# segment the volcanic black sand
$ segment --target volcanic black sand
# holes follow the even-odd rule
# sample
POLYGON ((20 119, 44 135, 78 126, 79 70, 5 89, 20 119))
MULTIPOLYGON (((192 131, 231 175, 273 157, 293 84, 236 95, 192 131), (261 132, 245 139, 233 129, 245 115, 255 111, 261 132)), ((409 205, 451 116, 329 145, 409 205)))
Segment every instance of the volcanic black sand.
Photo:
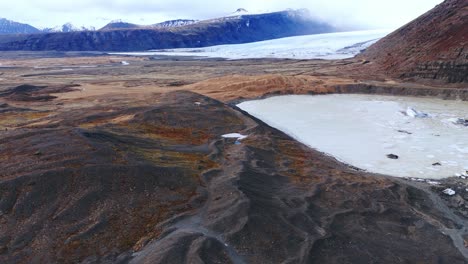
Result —
POLYGON ((415 95, 427 94, 448 99, 467 99, 468 89, 458 86, 429 86, 425 84, 409 84, 377 75, 363 82, 363 77, 340 71, 342 65, 361 62, 353 60, 331 62, 280 60, 214 61, 192 60, 184 61, 108 56, 66 57, 56 58, 36 56, 29 59, 11 54, 0 59, 0 83, 0 263, 467 263, 468 226, 466 180, 452 178, 435 187, 422 183, 367 173, 348 166, 307 147, 236 108, 232 103, 257 97, 288 93, 307 94, 345 92, 415 95), (249 137, 240 141, 221 138, 226 133, 241 133, 249 137), (448 196, 441 192, 447 187, 457 189, 457 196, 448 196), (122 59, 131 62, 128 66, 121 65, 122 59))

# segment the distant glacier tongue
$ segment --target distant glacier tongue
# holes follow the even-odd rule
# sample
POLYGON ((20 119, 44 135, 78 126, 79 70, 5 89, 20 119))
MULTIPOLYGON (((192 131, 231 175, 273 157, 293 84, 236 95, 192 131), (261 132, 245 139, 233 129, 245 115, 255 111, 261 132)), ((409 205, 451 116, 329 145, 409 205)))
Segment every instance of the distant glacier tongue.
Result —
POLYGON ((446 101, 437 99, 364 95, 322 95, 316 96, 293 95, 273 97, 264 100, 246 101, 237 106, 272 126, 281 130, 313 148, 329 154, 346 163, 372 172, 395 176, 436 179, 467 174, 468 167, 468 127, 462 123, 453 121, 468 118, 468 102, 446 101))

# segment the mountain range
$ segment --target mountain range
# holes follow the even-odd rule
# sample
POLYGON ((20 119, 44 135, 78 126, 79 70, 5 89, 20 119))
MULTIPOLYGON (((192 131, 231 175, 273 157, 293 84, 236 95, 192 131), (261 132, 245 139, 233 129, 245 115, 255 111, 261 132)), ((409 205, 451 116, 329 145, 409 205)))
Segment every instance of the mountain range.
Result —
POLYGON ((61 33, 36 34, 4 35, 0 36, 0 50, 30 50, 34 51, 41 50, 79 51, 139 51, 166 48, 183 48, 200 47, 223 44, 237 44, 292 36, 334 32, 338 30, 326 23, 312 19, 306 10, 291 10, 262 14, 246 14, 245 9, 240 9, 234 13, 225 17, 200 21, 190 20, 173 20, 151 25, 139 25, 118 21, 112 22, 99 30, 76 31, 61 33))
POLYGON ((53 27, 49 27, 41 29, 35 27, 28 24, 21 23, 9 20, 4 18, 0 18, 0 35, 17 34, 33 34, 40 33, 63 32, 89 31, 95 30, 93 27, 89 28, 83 27, 79 27, 75 26, 71 23, 66 23, 62 25, 53 27))

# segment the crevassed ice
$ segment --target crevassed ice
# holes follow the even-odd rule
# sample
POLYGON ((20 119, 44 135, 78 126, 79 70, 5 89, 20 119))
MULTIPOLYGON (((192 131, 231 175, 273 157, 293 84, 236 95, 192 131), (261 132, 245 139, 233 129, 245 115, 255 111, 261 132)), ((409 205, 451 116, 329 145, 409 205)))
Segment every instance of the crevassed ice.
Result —
POLYGON ((156 55, 177 56, 187 56, 208 57, 232 59, 265 58, 315 59, 343 59, 353 57, 361 51, 391 32, 391 30, 368 30, 364 31, 343 32, 290 37, 264 41, 242 44, 222 45, 200 48, 190 48, 159 50, 143 52, 109 53, 114 54, 140 56, 152 56, 156 55))

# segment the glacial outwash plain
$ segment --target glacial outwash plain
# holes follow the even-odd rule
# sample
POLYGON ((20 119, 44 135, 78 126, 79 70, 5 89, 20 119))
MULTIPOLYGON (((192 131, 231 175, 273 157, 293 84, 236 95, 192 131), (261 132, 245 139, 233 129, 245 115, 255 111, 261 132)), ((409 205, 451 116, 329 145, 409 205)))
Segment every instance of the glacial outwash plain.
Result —
MULTIPOLYGON (((446 0, 424 15, 379 40, 372 38, 365 42, 321 52, 324 57, 339 53, 345 59, 278 58, 271 54, 265 58, 226 58, 214 56, 197 56, 196 48, 197 39, 189 39, 185 33, 193 29, 199 38, 205 24, 191 24, 174 31, 158 31, 159 36, 170 36, 170 41, 184 40, 181 47, 156 47, 157 54, 127 54, 150 51, 150 44, 140 42, 151 29, 113 29, 109 31, 70 33, 35 33, 30 35, 0 36, 0 263, 341 263, 468 263, 468 168, 449 175, 425 177, 419 173, 403 177, 375 173, 372 169, 351 164, 300 141, 240 107, 242 103, 285 95, 327 96, 331 94, 378 95, 380 99, 390 96, 454 102, 466 106, 468 99, 468 0, 446 0), (100 50, 98 44, 105 40, 122 41, 127 36, 138 36, 131 40, 140 48, 132 50, 128 44, 115 43, 100 50), (77 46, 66 46, 76 40, 77 46)), ((435 113, 412 105, 397 114, 404 118, 433 118, 435 113)), ((468 113, 458 112, 448 125, 468 131, 468 113)), ((388 163, 405 160, 405 156, 390 149, 382 158, 388 163)), ((333 32, 326 24, 317 32, 300 32, 293 23, 287 25, 299 35, 333 32)), ((238 38, 222 40, 212 37, 207 45, 237 44, 238 38)), ((426 167, 449 166, 451 161, 432 160, 426 167)), ((264 41, 273 37, 294 37, 274 32, 254 41, 264 41)), ((415 131, 402 130, 394 132, 407 138, 418 135, 415 131)), ((255 26, 253 16, 246 31, 255 26)), ((227 49, 219 48, 221 55, 234 49, 227 49)), ((366 139, 361 139, 360 147, 366 148, 366 139)), ((314 115, 314 110, 308 109, 307 115, 314 115)), ((320 43, 322 35, 313 38, 320 43)))

